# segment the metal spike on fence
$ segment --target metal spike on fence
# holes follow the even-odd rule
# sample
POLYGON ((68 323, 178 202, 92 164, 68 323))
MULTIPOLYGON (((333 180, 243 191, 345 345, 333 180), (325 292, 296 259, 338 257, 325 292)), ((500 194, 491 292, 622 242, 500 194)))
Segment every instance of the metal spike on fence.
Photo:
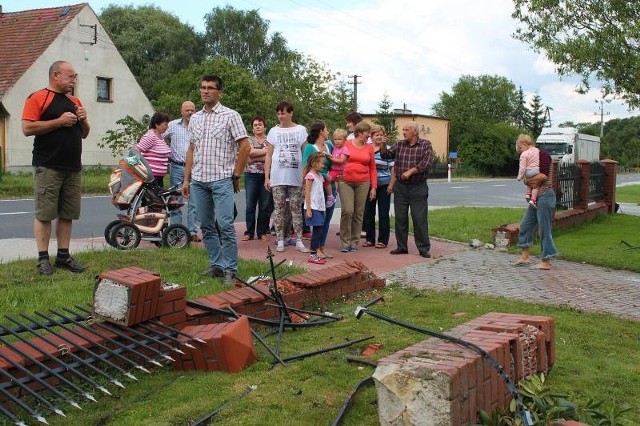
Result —
MULTIPOLYGON (((21 372, 27 377, 31 377, 40 384, 60 398, 64 400, 72 406, 79 407, 77 403, 66 395, 50 384, 48 382, 33 374, 26 368, 0 352, 0 356, 13 366, 15 368, 21 372)), ((41 368, 45 372, 57 377, 60 376, 51 369, 25 352, 20 350, 13 345, 10 344, 7 340, 0 336, 0 342, 6 345, 7 348, 41 368)), ((65 416, 60 410, 60 415, 65 416)))
MULTIPOLYGON (((96 347, 132 365, 138 365, 131 360, 130 360, 113 350, 97 342, 89 340, 88 338, 62 323, 39 312, 40 311, 35 311, 34 313, 42 318, 50 320, 52 323, 70 333, 86 341, 96 347)), ((103 358, 100 358, 105 362, 115 368, 127 377, 131 378, 133 380, 138 381, 138 379, 134 376, 114 363, 103 358)), ((81 348, 92 354, 93 357, 99 358, 96 353, 89 349, 75 345, 79 348, 81 348)))
MULTIPOLYGON (((129 328, 126 330, 142 338, 151 340, 151 341, 170 350, 175 351, 176 349, 170 345, 165 342, 142 333, 134 328, 129 328)), ((112 329, 118 326, 112 324, 102 324, 109 329, 112 329)), ((176 361, 169 356, 164 353, 162 356, 172 362, 176 361)))
MULTIPOLYGON (((151 346, 146 345, 134 339, 126 334, 122 332, 115 326, 108 326, 107 323, 99 322, 94 322, 93 324, 109 332, 116 334, 129 341, 139 346, 144 346, 145 348, 163 358, 167 358, 167 355, 151 346)), ((161 363, 147 356, 147 361, 159 367, 163 366, 161 363)), ((85 309, 81 307, 76 305, 75 307, 85 313, 90 314, 90 312, 85 309)), ((78 316, 82 316, 75 312, 65 308, 65 310, 78 316)), ((173 358, 168 357, 170 361, 174 362, 173 358)), ((134 331, 132 330, 126 330, 129 331, 134 331)))
MULTIPOLYGON (((166 338, 171 341, 180 345, 181 345, 185 344, 185 346, 195 349, 196 348, 191 345, 186 345, 185 343, 174 337, 168 334, 162 333, 158 330, 155 330, 149 327, 144 324, 138 324, 137 327, 141 328, 149 332, 154 333, 155 333, 166 338)), ((175 351, 183 355, 185 353, 178 348, 174 348, 175 351)))
MULTIPOLYGON (((64 315, 50 308, 49 312, 53 313, 61 318, 74 324, 80 328, 89 332, 101 338, 109 341, 119 347, 145 360, 149 358, 145 354, 127 346, 117 340, 113 339, 98 331, 93 328, 89 327, 74 319, 64 315)), ((132 361, 134 367, 139 369, 144 372, 150 374, 148 370, 142 366, 132 361)))
POLYGON ((149 323, 157 327, 165 329, 169 331, 196 341, 203 344, 207 343, 205 340, 198 337, 194 337, 177 329, 171 327, 166 325, 159 321, 155 320, 150 320, 149 323))
MULTIPOLYGON (((6 370, 4 369, 0 369, 0 374, 4 376, 12 382, 41 403, 45 405, 48 409, 57 414, 64 416, 64 413, 55 405, 40 395, 25 384, 6 370)), ((13 362, 7 357, 0 353, 0 357, 11 363, 15 366, 15 362, 13 362)))
MULTIPOLYGON (((124 388, 124 386, 116 379, 102 370, 78 356, 71 351, 67 352, 72 358, 93 371, 101 375, 115 385, 124 388)), ((21 316, 30 321, 38 327, 42 328, 70 344, 75 346, 75 344, 68 339, 58 333, 49 326, 42 324, 21 312, 21 316)), ((51 342, 51 340, 41 334, 29 329, 34 334, 53 346, 56 347, 56 344, 51 342)), ((97 389, 108 395, 112 394, 100 384, 94 382, 97 389)), ((89 353, 92 357, 96 358, 96 354, 83 347, 78 347, 79 349, 89 353)), ((113 364, 101 357, 97 358, 110 365, 113 364)), ((5 317, 17 323, 19 323, 8 316, 5 317)))
MULTIPOLYGON (((14 336, 35 350, 46 356, 49 359, 57 363, 62 367, 74 374, 84 381, 86 376, 78 371, 72 366, 65 363, 61 360, 33 343, 16 332, 1 325, 0 324, 0 329, 14 336)), ((95 398, 90 394, 62 375, 52 370, 52 373, 62 382, 73 389, 82 396, 94 402, 96 402, 95 398)), ((83 409, 79 405, 75 408, 83 409)))

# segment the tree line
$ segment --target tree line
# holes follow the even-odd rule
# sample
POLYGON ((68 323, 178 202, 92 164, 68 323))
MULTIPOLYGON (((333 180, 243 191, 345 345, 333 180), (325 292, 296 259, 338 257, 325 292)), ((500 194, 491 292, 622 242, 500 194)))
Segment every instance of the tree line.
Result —
MULTIPOLYGON (((121 6, 109 5, 100 15, 100 20, 155 109, 177 117, 182 101, 189 100, 200 105, 198 83, 202 75, 213 72, 223 77, 225 82, 224 103, 240 113, 248 129, 252 117, 257 114, 264 116, 268 127, 276 124, 274 107, 280 100, 289 99, 296 104, 295 121, 307 125, 316 119, 323 119, 330 128, 343 127, 345 115, 354 109, 352 92, 340 75, 314 59, 290 48, 282 34, 269 32, 269 21, 262 18, 257 10, 241 11, 230 6, 216 7, 204 16, 205 31, 201 34, 174 15, 154 6, 121 6)), ((450 146, 466 164, 482 173, 497 175, 512 174, 517 162, 514 141, 519 133, 525 132, 537 137, 549 121, 548 110, 537 93, 527 104, 523 91, 507 78, 495 75, 464 75, 456 82, 449 93, 443 91, 432 107, 432 114, 451 119, 450 146)), ((616 160, 639 164, 636 156, 621 147, 634 144, 628 131, 622 133, 612 119, 604 128, 603 153, 616 160), (608 143, 609 128, 616 130, 615 142, 608 143)), ((391 100, 384 93, 375 117, 391 136, 396 132, 391 100)), ((104 146, 111 146, 112 141, 135 137, 135 119, 124 118, 118 122, 125 128, 108 132, 104 146)), ((588 124, 563 123, 580 127, 586 132, 600 134, 597 128, 588 124)), ((636 120, 621 127, 640 125, 636 120)))

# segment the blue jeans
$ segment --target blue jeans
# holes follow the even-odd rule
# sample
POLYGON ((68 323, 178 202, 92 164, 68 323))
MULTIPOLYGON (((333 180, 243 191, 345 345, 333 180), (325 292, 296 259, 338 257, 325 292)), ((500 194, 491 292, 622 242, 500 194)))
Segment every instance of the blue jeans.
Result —
MULTIPOLYGON (((318 247, 325 247, 328 235, 332 217, 334 212, 335 206, 335 202, 334 205, 326 209, 325 215, 325 219, 318 247)), ((333 196, 337 201, 337 194, 335 182, 331 184, 332 192, 333 196)))
POLYGON ((370 244, 375 244, 376 240, 375 236, 376 232, 375 224, 376 212, 376 205, 378 212, 379 230, 378 241, 386 246, 389 242, 390 232, 390 216, 389 218, 391 194, 387 192, 388 185, 381 185, 377 187, 376 198, 372 200, 368 199, 366 200, 363 222, 363 229, 366 233, 366 239, 370 244))
POLYGON ((537 224, 540 237, 541 251, 541 258, 544 260, 549 259, 558 255, 552 236, 553 219, 555 210, 556 199, 554 191, 550 189, 538 197, 537 204, 537 209, 529 205, 520 224, 518 246, 522 248, 530 248, 533 244, 534 231, 537 224))
POLYGON ((238 255, 236 234, 234 224, 234 191, 231 177, 212 182, 191 181, 191 196, 196 200, 197 213, 200 218, 204 244, 210 261, 210 265, 224 271, 237 272, 237 261, 238 255))
POLYGON ((264 189, 264 183, 265 175, 262 173, 245 173, 245 181, 246 209, 245 213, 246 223, 246 229, 245 234, 252 238, 257 234, 258 238, 269 233, 269 223, 271 214, 273 210, 273 200, 271 192, 264 189), (256 223, 256 204, 258 212, 256 223))
MULTIPOLYGON (((187 227, 191 235, 197 234, 197 217, 195 201, 191 196, 187 201, 187 227)), ((170 186, 174 186, 183 183, 185 166, 184 166, 170 162, 170 186)), ((170 224, 182 224, 182 208, 170 211, 170 224)), ((184 201, 183 197, 178 197, 180 202, 184 201)))

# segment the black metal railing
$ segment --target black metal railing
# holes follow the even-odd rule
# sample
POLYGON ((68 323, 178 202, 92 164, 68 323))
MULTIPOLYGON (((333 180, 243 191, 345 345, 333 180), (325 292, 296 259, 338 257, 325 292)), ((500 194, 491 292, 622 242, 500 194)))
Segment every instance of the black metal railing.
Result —
POLYGON ((605 177, 605 166, 598 162, 595 162, 590 165, 589 192, 589 202, 596 202, 604 199, 605 177))
MULTIPOLYGON (((556 203, 556 209, 573 209, 580 205, 584 201, 580 198, 581 176, 581 170, 579 166, 575 164, 563 165, 558 166, 557 181, 559 191, 556 203)), ((589 189, 589 198, 588 203, 600 201, 604 199, 605 177, 605 166, 598 162, 594 162, 590 164, 589 189)))
POLYGON ((556 209, 571 209, 580 203, 580 196, 579 192, 581 177, 580 172, 580 168, 574 164, 562 165, 558 166, 557 181, 559 192, 556 202, 556 209))
POLYGON ((433 164, 430 169, 428 175, 430 179, 445 178, 449 177, 448 176, 448 164, 444 163, 440 163, 436 164, 433 164))

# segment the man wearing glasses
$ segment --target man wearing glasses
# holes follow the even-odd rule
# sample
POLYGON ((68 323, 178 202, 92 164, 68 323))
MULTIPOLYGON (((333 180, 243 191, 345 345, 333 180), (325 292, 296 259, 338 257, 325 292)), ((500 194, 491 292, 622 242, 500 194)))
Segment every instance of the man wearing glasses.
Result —
POLYGON ((41 275, 53 275, 48 252, 53 220, 57 219, 56 229, 57 251, 55 266, 76 273, 83 272, 85 268, 71 257, 69 251, 73 220, 79 219, 81 206, 81 168, 82 140, 88 136, 90 129, 86 111, 79 99, 71 94, 74 89, 77 75, 72 65, 64 61, 57 61, 49 67, 49 86, 30 95, 25 102, 22 117, 22 129, 25 136, 34 136, 32 165, 34 169, 34 195, 35 207, 34 234, 38 251, 37 269, 41 275))
POLYGON ((189 126, 190 143, 186 156, 185 172, 182 190, 185 197, 193 196, 196 203, 197 215, 200 220, 204 244, 209 258, 210 266, 203 274, 212 277, 224 277, 225 284, 229 285, 233 284, 237 269, 237 239, 234 224, 234 192, 239 192, 240 186, 239 180, 244 170, 251 149, 245 127, 239 114, 235 111, 222 105, 219 101, 223 88, 223 81, 218 75, 205 75, 200 82, 200 92, 204 108, 192 115, 189 126))

